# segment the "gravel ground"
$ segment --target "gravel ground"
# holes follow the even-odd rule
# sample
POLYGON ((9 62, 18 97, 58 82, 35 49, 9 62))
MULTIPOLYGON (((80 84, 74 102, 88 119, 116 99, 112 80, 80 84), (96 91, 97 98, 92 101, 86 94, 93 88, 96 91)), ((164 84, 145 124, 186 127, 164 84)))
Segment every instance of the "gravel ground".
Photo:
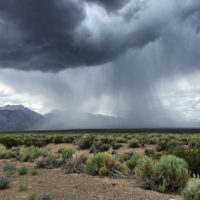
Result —
MULTIPOLYGON (((22 176, 20 176, 16 173, 11 176, 10 181, 11 181, 10 188, 6 190, 0 190, 0 200, 27 200, 27 195, 30 191, 34 191, 39 195, 43 193, 50 192, 53 196, 52 200, 172 200, 183 200, 179 195, 168 194, 164 194, 152 191, 144 190, 140 188, 136 187, 134 180, 112 180, 108 178, 104 178, 94 177, 83 174, 66 174, 60 169, 36 169, 38 173, 35 177, 29 174, 22 176), (22 192, 18 192, 18 184, 22 182, 26 183, 28 187, 26 191, 22 192)), ((0 160, 0 175, 5 174, 2 169, 5 163, 17 164, 17 168, 22 164, 14 161, 4 161, 0 160)), ((29 168, 29 172, 34 169, 34 164, 22 163, 29 168)))

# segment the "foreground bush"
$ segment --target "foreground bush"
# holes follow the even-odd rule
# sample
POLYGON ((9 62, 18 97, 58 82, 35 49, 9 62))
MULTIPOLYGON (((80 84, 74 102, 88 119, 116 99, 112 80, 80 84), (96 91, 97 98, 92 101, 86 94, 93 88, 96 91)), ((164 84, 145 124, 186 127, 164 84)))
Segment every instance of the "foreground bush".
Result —
POLYGON ((200 198, 200 183, 198 182, 199 183, 194 183, 188 186, 182 191, 182 195, 184 198, 184 200, 199 200, 200 198))
POLYGON ((7 189, 9 186, 9 181, 7 177, 1 176, 0 177, 0 190, 7 189))
POLYGON ((161 192, 172 191, 178 191, 184 188, 188 180, 189 175, 187 167, 187 163, 182 159, 176 157, 172 155, 166 155, 161 157, 162 158, 158 161, 153 161, 152 158, 145 156, 137 161, 137 164, 135 169, 135 173, 137 181, 138 184, 143 188, 156 190, 161 192))
POLYGON ((110 170, 116 170, 122 173, 123 174, 127 174, 127 169, 125 165, 120 163, 120 162, 115 159, 114 158, 112 155, 105 153, 98 153, 90 158, 90 159, 86 164, 86 173, 90 175, 108 176, 110 170))
POLYGON ((24 147, 20 148, 20 150, 19 154, 18 159, 23 162, 32 162, 37 158, 41 156, 46 154, 46 151, 42 148, 37 147, 33 146, 29 146, 31 147, 24 147))
POLYGON ((162 192, 169 191, 176 191, 180 190, 184 188, 188 180, 189 176, 188 168, 187 164, 183 159, 176 157, 172 155, 163 155, 160 160, 155 163, 154 171, 154 175, 156 180, 156 185, 157 183, 158 187, 157 189, 162 192))
POLYGON ((145 156, 144 157, 138 160, 136 166, 135 170, 134 170, 136 177, 136 181, 139 186, 145 189, 153 189, 152 187, 154 183, 153 171, 154 169, 154 162, 151 157, 145 156))

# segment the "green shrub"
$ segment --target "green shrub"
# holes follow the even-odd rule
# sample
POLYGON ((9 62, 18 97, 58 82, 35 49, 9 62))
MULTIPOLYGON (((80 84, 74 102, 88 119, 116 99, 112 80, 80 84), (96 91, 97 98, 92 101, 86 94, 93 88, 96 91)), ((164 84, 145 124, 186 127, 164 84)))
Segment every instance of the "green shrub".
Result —
POLYGON ((153 169, 154 171, 154 162, 151 157, 145 156, 144 157, 138 160, 136 166, 134 170, 136 177, 136 183, 141 187, 145 189, 152 189, 152 185, 154 184, 153 169))
POLYGON ((200 174, 200 150, 198 149, 187 149, 189 150, 182 148, 184 147, 177 147, 176 149, 165 152, 165 154, 171 154, 184 159, 187 163, 190 171, 192 174, 200 174))
POLYGON ((102 143, 101 141, 98 141, 94 142, 90 150, 91 153, 95 153, 104 152, 108 151, 110 149, 110 145, 108 144, 102 143))
POLYGON ((31 175, 33 176, 37 175, 37 171, 36 170, 32 170, 34 171, 31 171, 31 175))
POLYGON ((63 136, 61 136, 57 135, 53 137, 53 143, 58 144, 63 143, 63 136))
POLYGON ((75 137, 73 136, 66 136, 68 137, 64 137, 63 140, 64 143, 73 143, 75 139, 75 137))
POLYGON ((52 194, 50 193, 44 193, 40 195, 39 199, 42 200, 48 200, 52 199, 52 194))
POLYGON ((5 147, 10 148, 15 146, 19 146, 22 145, 22 142, 16 139, 17 138, 9 137, 2 137, 4 138, 0 138, 0 144, 3 144, 5 147))
POLYGON ((189 175, 188 173, 187 164, 183 159, 176 157, 172 155, 163 155, 159 161, 153 161, 152 158, 145 156, 141 159, 138 160, 137 163, 135 170, 136 178, 138 184, 143 188, 157 190, 162 192, 171 191, 178 191, 184 188, 188 180, 189 175))
POLYGON ((105 153, 97 153, 96 155, 92 156, 86 164, 86 173, 90 175, 94 175, 92 176, 98 175, 98 172, 101 167, 103 158, 105 155, 105 153))
POLYGON ((50 155, 41 157, 40 158, 36 160, 36 166, 39 168, 49 168, 47 169, 55 168, 59 167, 62 163, 61 161, 57 159, 55 155, 50 155))
POLYGON ((116 142, 119 143, 126 143, 128 141, 123 137, 117 137, 116 142))
POLYGON ((122 163, 127 161, 136 153, 132 151, 129 152, 121 153, 122 154, 117 153, 113 155, 115 159, 122 163))
POLYGON ((45 140, 46 139, 43 139, 39 138, 41 139, 30 137, 26 137, 23 141, 23 145, 28 146, 32 146, 41 147, 46 145, 47 144, 45 140))
POLYGON ((37 147, 33 146, 29 146, 31 147, 24 147, 20 148, 20 150, 19 154, 18 159, 23 162, 32 162, 37 158, 41 156, 46 154, 46 150, 45 150, 42 148, 37 147))
POLYGON ((36 194, 35 192, 29 192, 27 198, 27 200, 36 200, 37 195, 36 194))
POLYGON ((141 157, 138 153, 135 153, 126 163, 129 168, 129 169, 133 170, 136 166, 137 162, 141 157))
POLYGON ((189 185, 185 188, 184 189, 182 192, 183 193, 181 193, 184 198, 184 200, 199 200, 200 198, 200 183, 198 182, 199 183, 194 183, 191 185, 189 185))
POLYGON ((158 152, 170 150, 174 149, 180 146, 182 146, 182 143, 180 141, 170 140, 163 140, 165 141, 161 141, 157 144, 157 148, 156 146, 158 152))
POLYGON ((24 183, 20 183, 18 186, 18 190, 21 191, 25 191, 27 189, 27 185, 24 183))
POLYGON ((129 147, 131 148, 135 148, 139 147, 139 143, 137 139, 131 139, 128 143, 129 147))
POLYGON ((23 164, 18 170, 18 174, 21 175, 26 175, 28 171, 28 170, 23 164))
POLYGON ((92 146, 94 139, 95 141, 95 136, 93 135, 85 135, 83 136, 78 140, 76 144, 77 144, 80 149, 88 149, 92 146))
POLYGON ((1 176, 0 177, 0 190, 7 189, 9 186, 9 181, 7 177, 1 176))
POLYGON ((121 144, 117 143, 115 140, 115 139, 108 137, 103 137, 99 139, 94 141, 93 144, 90 149, 90 152, 93 153, 105 152, 109 150, 111 147, 115 150, 119 149, 121 146, 121 144))
POLYGON ((154 171, 154 175, 156 179, 156 183, 158 186, 158 190, 162 192, 171 191, 178 191, 184 188, 188 180, 189 176, 187 163, 182 159, 172 155, 163 155, 160 160, 155 163, 154 171))
POLYGON ((61 150, 60 148, 61 157, 63 161, 65 161, 72 157, 72 155, 76 152, 71 148, 62 148, 61 150))

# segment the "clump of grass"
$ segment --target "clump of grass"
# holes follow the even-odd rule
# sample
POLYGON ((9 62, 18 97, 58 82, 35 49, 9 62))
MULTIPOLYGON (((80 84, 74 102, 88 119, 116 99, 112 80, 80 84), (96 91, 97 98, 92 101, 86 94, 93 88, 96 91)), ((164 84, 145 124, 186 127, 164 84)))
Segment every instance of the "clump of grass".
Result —
POLYGON ((25 191, 27 189, 27 185, 26 184, 22 182, 22 184, 21 182, 18 186, 18 190, 21 191, 25 191))
POLYGON ((35 192, 29 192, 27 198, 27 200, 36 200, 36 196, 37 196, 35 192))
POLYGON ((3 169, 6 173, 6 176, 9 177, 13 174, 14 174, 15 170, 16 172, 16 167, 13 165, 5 165, 3 168, 3 169))
POLYGON ((42 200, 48 200, 52 199, 52 194, 50 193, 44 193, 40 195, 39 199, 42 200))
POLYGON ((76 183, 73 187, 74 189, 78 189, 78 185, 76 183))
POLYGON ((18 170, 18 174, 21 175, 26 175, 28 171, 28 170, 23 164, 18 170))
POLYGON ((33 176, 37 175, 37 171, 35 170, 34 170, 30 172, 32 176, 33 176))
POLYGON ((0 177, 0 190, 7 189, 9 186, 9 181, 7 177, 1 176, 0 177))

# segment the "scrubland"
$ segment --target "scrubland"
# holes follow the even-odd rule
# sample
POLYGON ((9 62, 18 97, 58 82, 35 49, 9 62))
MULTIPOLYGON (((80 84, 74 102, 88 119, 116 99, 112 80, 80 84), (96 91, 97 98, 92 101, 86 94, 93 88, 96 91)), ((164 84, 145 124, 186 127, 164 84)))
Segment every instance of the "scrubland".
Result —
POLYGON ((196 134, 164 133, 126 133, 82 132, 32 133, 12 133, 0 134, 0 195, 2 200, 41 200, 54 200, 89 199, 87 200, 98 199, 120 199, 147 200, 154 199, 158 200, 162 199, 167 200, 173 199, 180 200, 200 200, 200 182, 199 178, 200 170, 200 135, 196 134))

